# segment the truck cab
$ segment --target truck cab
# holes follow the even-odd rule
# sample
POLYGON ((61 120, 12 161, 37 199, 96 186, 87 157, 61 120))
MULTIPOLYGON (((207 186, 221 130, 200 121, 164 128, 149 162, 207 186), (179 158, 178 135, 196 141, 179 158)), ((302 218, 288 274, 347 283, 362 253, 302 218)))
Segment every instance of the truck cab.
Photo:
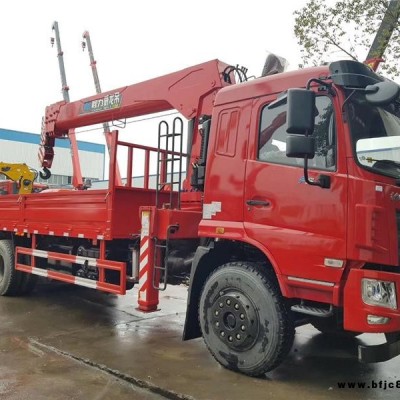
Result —
MULTIPOLYGON (((360 346, 359 356, 364 362, 383 361, 399 354, 397 341, 400 330, 400 315, 397 300, 400 294, 399 254, 400 208, 400 117, 399 86, 386 80, 361 63, 350 61, 339 61, 326 66, 273 75, 221 89, 217 96, 212 117, 204 193, 203 216, 199 226, 199 235, 212 239, 212 248, 203 251, 209 259, 211 254, 222 263, 227 260, 231 273, 236 273, 228 263, 244 260, 269 272, 284 298, 294 327, 306 320, 322 331, 348 332, 354 335, 365 332, 386 333, 389 342, 379 346, 360 346), (301 88, 313 96, 289 96, 294 88, 301 88)), ((241 342, 249 343, 257 328, 248 337, 239 331, 242 315, 247 324, 241 326, 247 330, 257 309, 253 295, 244 296, 242 288, 232 283, 216 296, 206 282, 204 299, 209 303, 200 308, 200 325, 207 344, 216 358, 224 365, 234 369, 246 370, 246 361, 232 363, 232 352, 238 357, 241 342), (219 340, 231 353, 230 359, 212 350, 214 343, 219 340), (227 298, 242 310, 250 309, 249 313, 236 313, 224 304, 227 298), (221 313, 216 304, 222 308, 223 317, 214 316, 221 313)), ((217 272, 213 284, 224 288, 223 280, 231 279, 217 272)), ((207 269, 200 257, 198 263, 207 269)))

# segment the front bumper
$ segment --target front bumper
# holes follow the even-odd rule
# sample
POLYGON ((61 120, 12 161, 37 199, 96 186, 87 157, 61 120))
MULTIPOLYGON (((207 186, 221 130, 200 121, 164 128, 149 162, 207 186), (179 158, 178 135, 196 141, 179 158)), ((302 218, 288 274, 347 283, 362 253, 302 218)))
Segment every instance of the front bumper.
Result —
POLYGON ((379 333, 400 332, 400 274, 369 270, 358 269, 350 271, 344 289, 344 329, 357 332, 370 333, 379 333), (363 278, 394 282, 396 287, 396 296, 398 301, 397 309, 392 309, 380 306, 365 304, 362 299, 361 282, 363 278), (380 316, 388 318, 388 323, 373 325, 368 323, 368 315, 380 316))
MULTIPOLYGON (((346 330, 365 333, 400 333, 400 275, 396 273, 359 269, 350 271, 344 289, 344 329, 346 330), (394 282, 396 287, 397 309, 392 309, 374 305, 365 304, 362 299, 361 284, 363 278, 394 282), (388 318, 387 322, 383 324, 368 324, 368 315, 371 315, 388 318)), ((365 362, 378 362, 385 361, 400 355, 400 334, 398 334, 398 340, 390 340, 389 342, 378 345, 370 346, 359 346, 358 353, 359 360, 365 362)))
POLYGON ((399 340, 395 341, 387 342, 379 345, 363 346, 362 345, 358 346, 358 359, 363 362, 368 363, 383 362, 391 359, 399 355, 400 355, 400 333, 399 335, 399 340))

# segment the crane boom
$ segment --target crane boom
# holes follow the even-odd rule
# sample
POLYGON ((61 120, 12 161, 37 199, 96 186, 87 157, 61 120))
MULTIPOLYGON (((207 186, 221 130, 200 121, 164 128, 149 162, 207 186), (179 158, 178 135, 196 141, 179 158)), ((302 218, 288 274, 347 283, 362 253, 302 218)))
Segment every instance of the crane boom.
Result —
POLYGON ((32 193, 34 181, 38 174, 24 163, 8 163, 0 162, 0 173, 8 178, 14 182, 18 182, 19 194, 25 194, 32 193))
MULTIPOLYGON (((38 155, 40 164, 44 169, 44 173, 40 172, 40 176, 45 179, 50 178, 50 173, 48 169, 52 166, 54 155, 54 151, 53 149, 55 144, 54 140, 44 135, 42 130, 41 140, 41 144, 38 155)), ((68 133, 70 144, 73 174, 72 179, 72 185, 79 190, 84 188, 83 180, 80 166, 77 142, 74 129, 71 129, 68 133)), ((63 97, 64 101, 68 103, 70 102, 69 89, 67 82, 60 36, 58 22, 54 21, 52 28, 55 33, 55 39, 57 48, 57 52, 62 88, 63 97)), ((50 43, 54 44, 54 38, 50 43)))
POLYGON ((55 40, 58 53, 57 54, 59 65, 60 74, 62 86, 62 91, 63 97, 66 102, 70 102, 69 92, 69 88, 67 84, 67 82, 64 62, 63 57, 63 52, 61 46, 61 42, 59 30, 57 21, 54 21, 52 28, 53 31, 54 29, 55 35, 55 40))
POLYGON ((214 96, 221 87, 229 85, 222 78, 223 72, 228 65, 217 60, 214 60, 166 75, 128 86, 115 89, 69 103, 62 101, 46 107, 45 124, 46 133, 51 137, 65 137, 70 129, 101 123, 114 120, 128 118, 175 109, 188 119, 195 117, 200 112, 211 112, 214 96))
MULTIPOLYGON (((135 117, 174 109, 181 113, 185 118, 198 120, 201 115, 212 113, 215 97, 220 88, 230 85, 233 80, 231 76, 227 76, 229 65, 218 60, 213 60, 194 66, 172 73, 149 80, 113 90, 69 103, 63 101, 47 106, 42 133, 50 143, 53 139, 67 136, 70 129, 121 119, 135 117)), ((193 137, 191 159, 192 163, 200 154, 201 140, 195 132, 193 137)))

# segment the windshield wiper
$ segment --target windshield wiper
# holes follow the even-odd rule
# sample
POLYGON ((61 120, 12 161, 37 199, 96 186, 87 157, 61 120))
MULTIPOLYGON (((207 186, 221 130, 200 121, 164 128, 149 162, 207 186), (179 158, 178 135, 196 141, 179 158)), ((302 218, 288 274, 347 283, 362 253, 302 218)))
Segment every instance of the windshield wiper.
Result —
POLYGON ((400 176, 400 162, 388 159, 375 159, 370 157, 366 157, 365 160, 368 162, 374 162, 374 163, 371 167, 371 168, 380 170, 381 171, 386 172, 392 175, 397 178, 400 176))
MULTIPOLYGON (((375 161, 375 164, 373 165, 375 168, 377 163, 384 165, 386 164, 387 165, 398 167, 400 167, 400 162, 394 161, 395 160, 385 159, 371 159, 371 161, 375 161)), ((367 161, 369 161, 369 158, 367 158, 367 161)))
POLYGON ((376 158, 362 156, 361 158, 360 156, 360 160, 365 161, 369 163, 375 162, 375 164, 373 164, 373 167, 376 167, 376 164, 379 163, 383 165, 388 165, 398 167, 400 167, 400 162, 395 161, 390 159, 374 159, 376 158))

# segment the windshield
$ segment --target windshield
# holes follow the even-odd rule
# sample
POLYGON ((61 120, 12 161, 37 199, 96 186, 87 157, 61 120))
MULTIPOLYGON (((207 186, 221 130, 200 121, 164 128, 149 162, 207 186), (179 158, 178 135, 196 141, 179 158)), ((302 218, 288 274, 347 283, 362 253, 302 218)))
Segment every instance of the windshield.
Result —
POLYGON ((360 164, 381 174, 400 178, 400 104, 398 101, 385 106, 375 106, 368 103, 362 93, 357 92, 349 97, 347 104, 347 108, 351 133, 356 156, 360 164))

